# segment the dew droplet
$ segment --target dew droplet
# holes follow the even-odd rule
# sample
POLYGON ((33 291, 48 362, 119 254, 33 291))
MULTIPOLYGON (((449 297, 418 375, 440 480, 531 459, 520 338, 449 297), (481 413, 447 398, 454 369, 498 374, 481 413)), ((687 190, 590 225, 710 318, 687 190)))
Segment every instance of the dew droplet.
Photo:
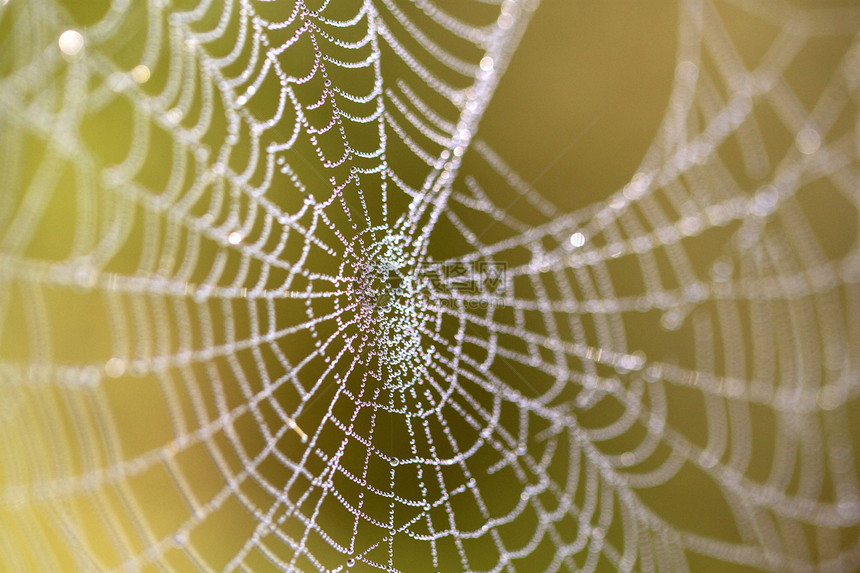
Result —
POLYGON ((109 359, 106 363, 104 367, 105 372, 109 377, 113 378, 117 378, 121 376, 125 373, 126 369, 126 364, 124 360, 118 357, 114 357, 109 359))
POLYGON ((820 133, 815 128, 807 127, 798 132, 795 142, 797 149, 802 153, 806 155, 810 155, 816 152, 820 147, 822 142, 820 133))
POLYGON ((151 71, 149 67, 143 64, 139 64, 131 70, 131 76, 134 81, 139 84, 143 84, 149 81, 151 77, 151 71))
POLYGON ((683 324, 684 320, 683 314, 676 309, 673 309, 663 314, 661 318, 661 325, 665 330, 674 331, 680 329, 683 324))
POLYGON ((75 30, 66 30, 58 37, 58 44, 59 48, 63 54, 69 57, 74 57, 80 54, 84 47, 84 39, 81 33, 75 30))

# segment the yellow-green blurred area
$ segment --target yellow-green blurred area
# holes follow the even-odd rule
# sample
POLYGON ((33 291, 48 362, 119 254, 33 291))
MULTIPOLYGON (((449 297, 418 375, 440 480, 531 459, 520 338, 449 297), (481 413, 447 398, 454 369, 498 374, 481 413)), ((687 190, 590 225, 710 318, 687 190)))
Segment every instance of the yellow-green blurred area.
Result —
POLYGON ((860 571, 858 460, 860 355, 860 163, 860 6, 854 1, 730 0, 179 0, 0 0, 0 571, 694 571, 860 571), (437 263, 477 270, 477 281, 428 282, 426 270, 437 263), (502 292, 486 285, 503 268, 502 292))

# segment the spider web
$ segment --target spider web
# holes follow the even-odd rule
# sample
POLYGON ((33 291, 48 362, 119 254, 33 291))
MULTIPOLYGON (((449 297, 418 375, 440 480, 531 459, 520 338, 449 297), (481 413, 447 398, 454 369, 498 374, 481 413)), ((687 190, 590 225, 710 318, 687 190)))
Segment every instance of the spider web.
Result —
POLYGON ((852 6, 805 7, 783 2, 683 0, 679 4, 677 60, 670 100, 660 129, 634 177, 606 200, 567 214, 548 202, 475 135, 479 123, 537 2, 245 1, 71 3, 7 0, 0 3, 0 345, 0 513, 0 562, 5 570, 369 570, 412 571, 703 570, 848 571, 860 567, 860 514, 854 444, 860 333, 860 253, 857 246, 859 11, 852 6), (773 31, 766 49, 751 62, 723 16, 729 8, 773 31), (819 76, 805 76, 795 68, 811 56, 819 76))

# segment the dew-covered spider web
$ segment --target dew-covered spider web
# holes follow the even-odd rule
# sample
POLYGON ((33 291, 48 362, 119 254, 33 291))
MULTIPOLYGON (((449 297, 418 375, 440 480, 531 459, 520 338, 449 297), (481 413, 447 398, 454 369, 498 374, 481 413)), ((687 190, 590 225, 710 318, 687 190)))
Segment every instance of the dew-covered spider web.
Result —
POLYGON ((535 0, 66 0, 0 0, 0 569, 7 571, 613 571, 854 571, 860 567, 858 464, 860 361, 860 252, 856 236, 860 194, 860 10, 850 2, 679 0, 674 29, 652 31, 676 37, 674 73, 662 122, 635 172, 620 189, 572 189, 589 206, 568 211, 556 205, 480 136, 479 124, 536 9, 535 0))

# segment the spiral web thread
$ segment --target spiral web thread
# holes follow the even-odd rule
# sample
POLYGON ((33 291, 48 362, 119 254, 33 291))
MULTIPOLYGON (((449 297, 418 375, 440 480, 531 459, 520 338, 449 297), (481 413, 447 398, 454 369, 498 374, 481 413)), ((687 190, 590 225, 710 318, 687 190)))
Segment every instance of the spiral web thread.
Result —
POLYGON ((475 137, 478 123, 537 3, 527 1, 439 3, 430 0, 126 2, 83 8, 48 0, 8 0, 0 5, 0 389, 0 569, 375 571, 708 570, 849 571, 860 567, 860 512, 852 424, 860 372, 860 253, 857 246, 860 12, 852 6, 805 7, 783 2, 682 0, 679 7, 677 62, 669 104, 660 130, 631 182, 605 200, 573 213, 561 213, 475 137), (729 8, 773 31, 768 48, 751 63, 722 17, 729 8), (821 44, 839 52, 822 83, 794 75, 794 66, 821 44), (466 269, 466 277, 428 279, 429 269, 466 269))

